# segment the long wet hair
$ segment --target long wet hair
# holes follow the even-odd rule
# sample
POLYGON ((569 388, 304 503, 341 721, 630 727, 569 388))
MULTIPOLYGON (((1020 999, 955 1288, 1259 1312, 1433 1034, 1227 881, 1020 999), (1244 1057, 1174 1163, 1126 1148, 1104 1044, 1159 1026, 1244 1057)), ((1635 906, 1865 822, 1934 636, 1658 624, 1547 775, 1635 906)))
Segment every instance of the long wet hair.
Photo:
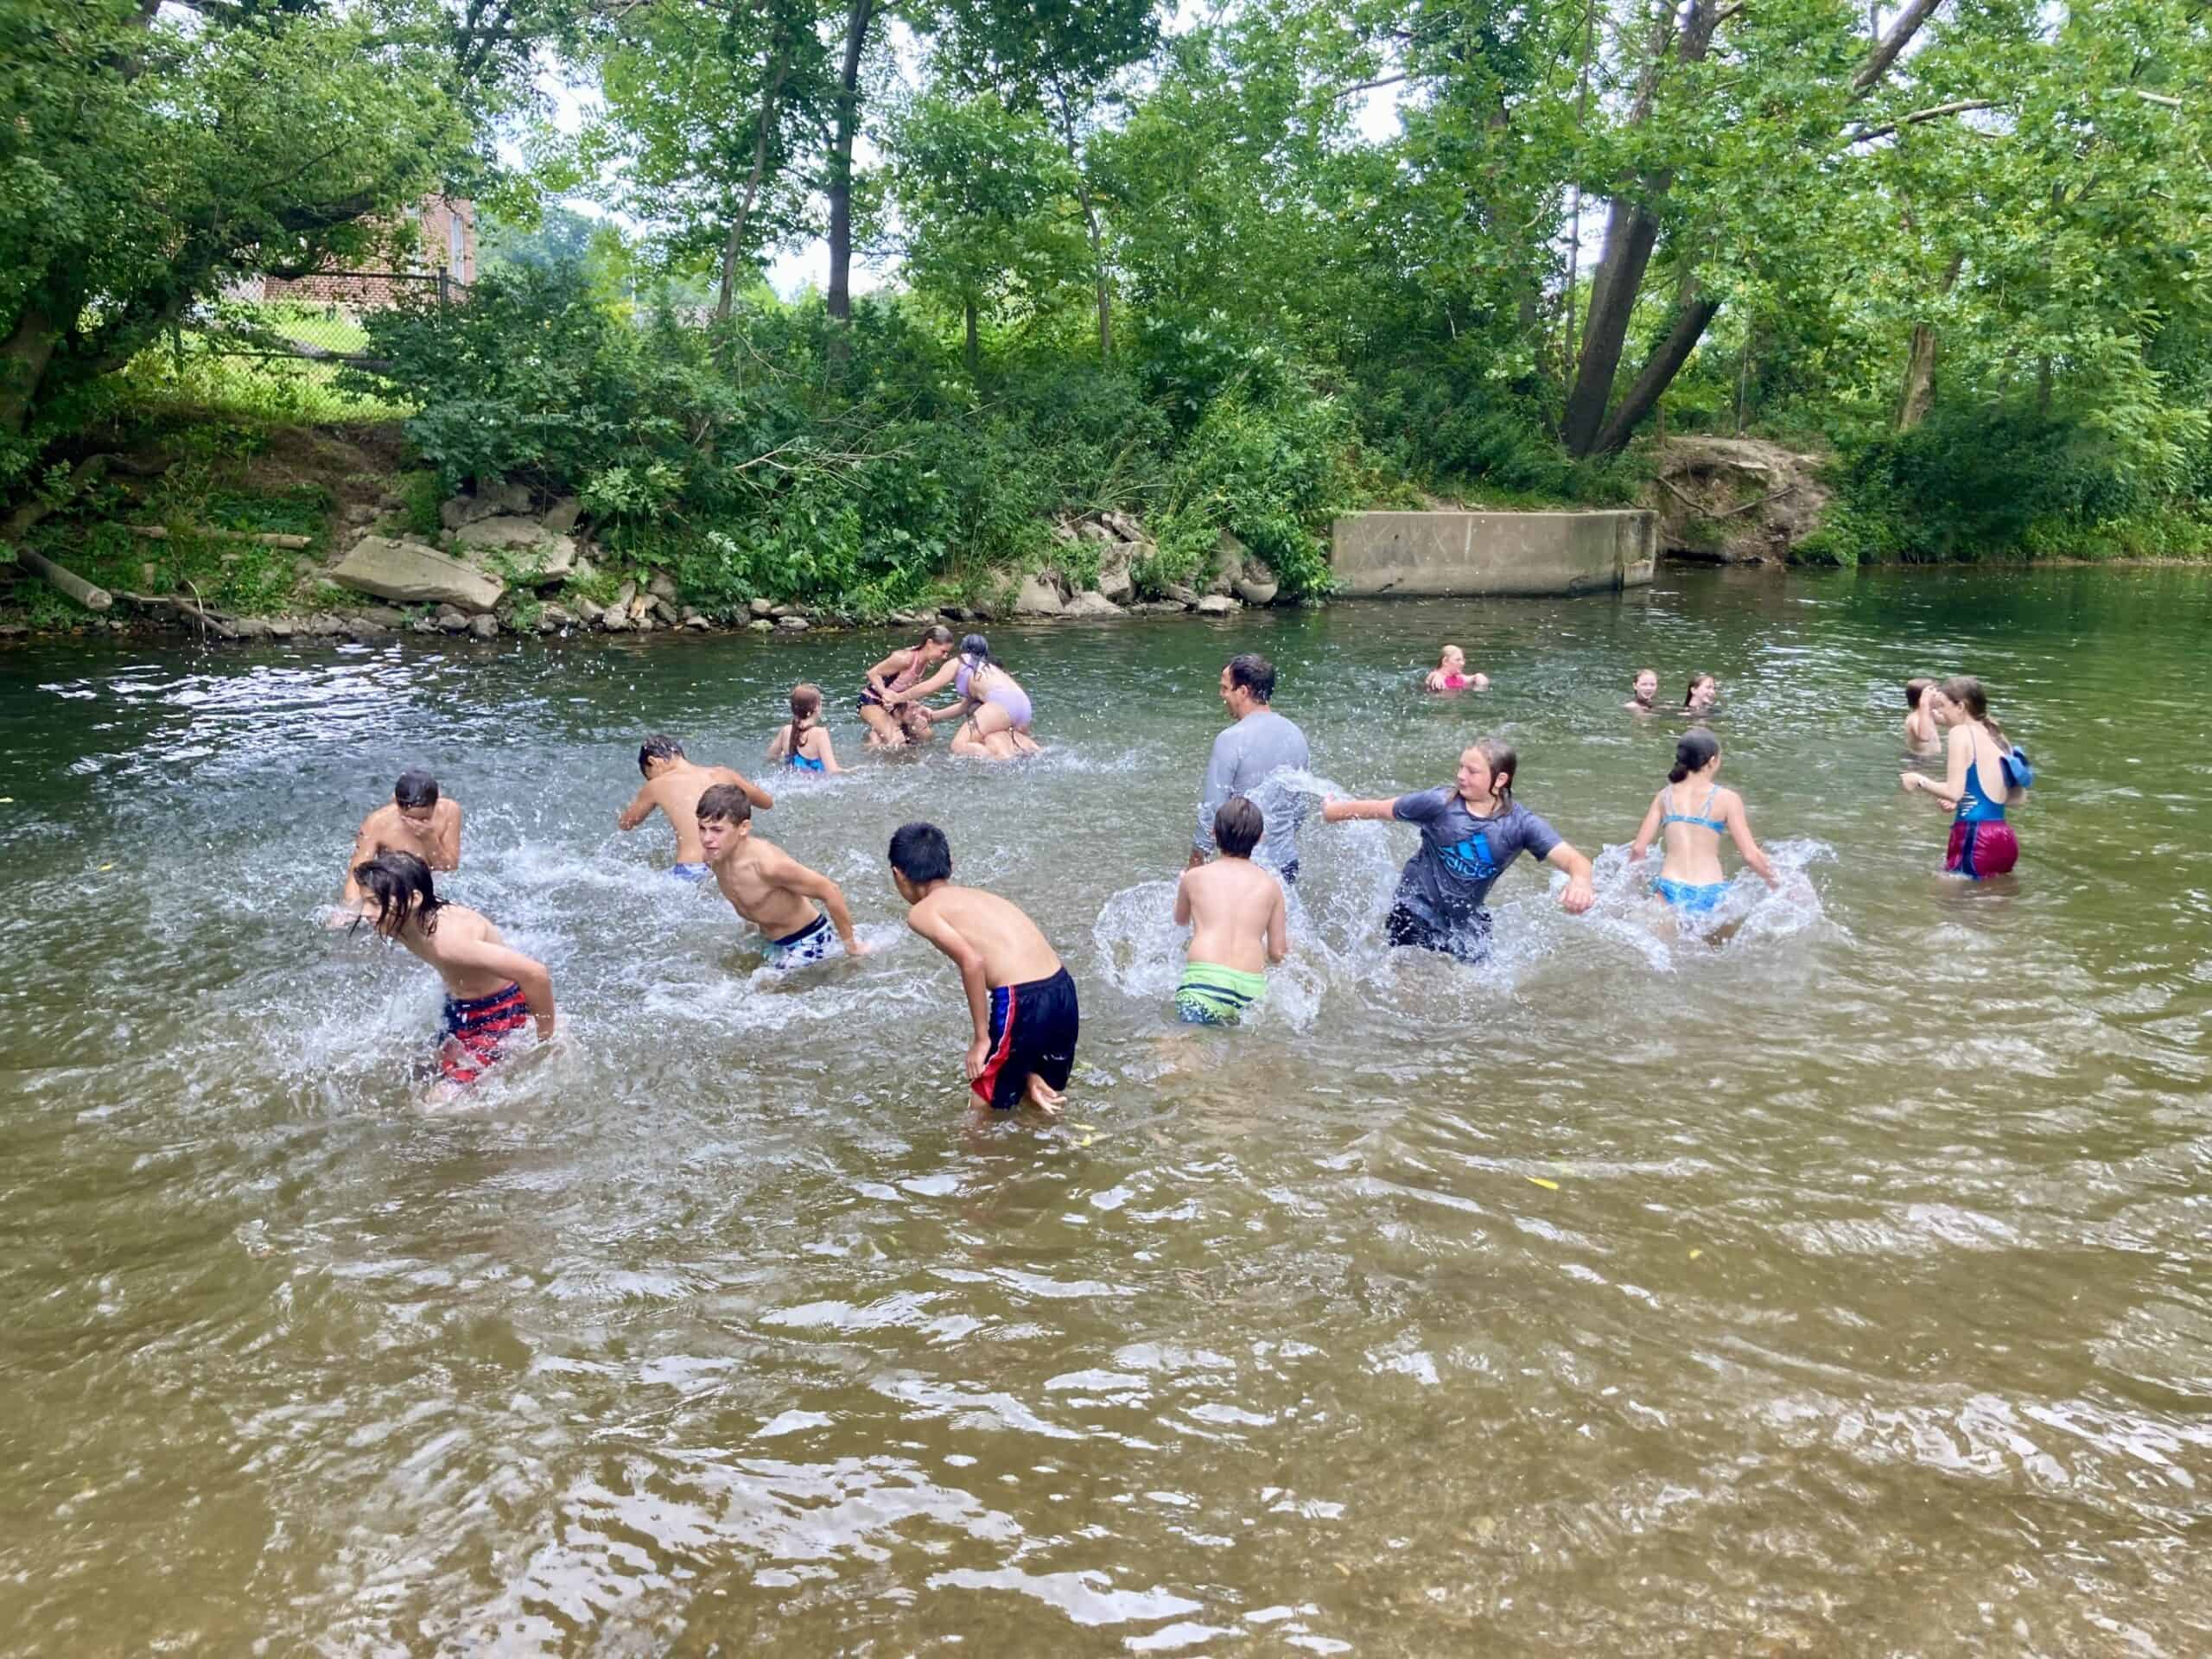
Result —
POLYGON ((912 649, 918 653, 927 645, 933 644, 950 647, 954 642, 954 637, 950 628, 940 623, 927 629, 920 637, 912 649))
POLYGON ((378 931, 394 937, 411 920, 416 922, 425 937, 435 933, 438 912, 446 906, 435 893, 430 869, 421 857, 405 851, 387 850, 356 866, 353 873, 356 883, 377 906, 376 925, 378 931))
POLYGON ((814 726, 821 709, 823 695, 819 688, 810 683, 802 683, 793 687, 789 697, 789 705, 792 717, 788 728, 789 755, 796 756, 803 753, 802 746, 808 733, 814 726))
POLYGON ((2000 746, 2010 747, 2009 743, 1998 722, 1990 715, 1986 691, 1978 677, 1969 675, 1957 675, 1946 679, 1936 688, 1944 697, 1961 707, 1971 719, 1985 726, 2000 746))
POLYGON ((1515 804, 1511 781, 1517 777, 1518 753, 1511 744, 1501 738, 1491 736, 1479 739, 1469 746, 1482 753, 1491 772, 1491 790, 1501 811, 1510 810, 1515 804), (1497 779, 1502 772, 1509 781, 1502 787, 1498 786, 1497 779))
POLYGON ((1720 753, 1720 745, 1715 734, 1705 728, 1692 728, 1677 740, 1675 761, 1669 774, 1669 784, 1680 784, 1693 773, 1700 771, 1720 753))
POLYGON ((1691 675, 1688 683, 1683 707, 1687 709, 1693 702, 1697 687, 1705 682, 1713 681, 1717 690, 1717 678, 1707 671, 1698 671, 1691 675))

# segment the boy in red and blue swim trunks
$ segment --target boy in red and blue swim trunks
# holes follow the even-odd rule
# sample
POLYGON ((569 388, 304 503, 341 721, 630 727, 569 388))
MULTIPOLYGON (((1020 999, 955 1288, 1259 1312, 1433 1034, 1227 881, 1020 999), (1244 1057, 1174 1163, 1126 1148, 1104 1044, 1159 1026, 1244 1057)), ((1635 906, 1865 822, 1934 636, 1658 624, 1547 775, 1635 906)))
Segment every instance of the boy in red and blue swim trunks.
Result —
POLYGON ((1011 1110, 1027 1100, 1049 1115, 1057 1112, 1070 1077, 1079 1030, 1079 1011, 1075 984, 1048 940, 1019 906, 985 891, 951 885, 949 843, 942 830, 931 823, 913 823, 902 826, 892 837, 888 854, 897 889, 910 906, 909 926, 956 963, 973 1020, 974 1039, 964 1057, 965 1075, 978 1098, 995 1109, 1011 1110))

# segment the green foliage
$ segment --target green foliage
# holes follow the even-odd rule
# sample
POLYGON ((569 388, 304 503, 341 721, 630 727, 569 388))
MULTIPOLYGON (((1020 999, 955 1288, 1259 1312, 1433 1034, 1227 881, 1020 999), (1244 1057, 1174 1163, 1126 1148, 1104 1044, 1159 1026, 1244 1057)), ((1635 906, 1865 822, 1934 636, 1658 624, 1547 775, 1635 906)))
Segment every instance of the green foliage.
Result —
POLYGON ((1325 530, 1326 520, 1348 503, 1349 481, 1342 460, 1350 427, 1344 410, 1335 399, 1297 396, 1258 402, 1238 392, 1222 397, 1210 404, 1174 464, 1168 481, 1165 507, 1154 525, 1160 545, 1160 568, 1151 577, 1183 579, 1211 566, 1220 531, 1230 532, 1272 568, 1292 598, 1325 594, 1331 582, 1325 530))

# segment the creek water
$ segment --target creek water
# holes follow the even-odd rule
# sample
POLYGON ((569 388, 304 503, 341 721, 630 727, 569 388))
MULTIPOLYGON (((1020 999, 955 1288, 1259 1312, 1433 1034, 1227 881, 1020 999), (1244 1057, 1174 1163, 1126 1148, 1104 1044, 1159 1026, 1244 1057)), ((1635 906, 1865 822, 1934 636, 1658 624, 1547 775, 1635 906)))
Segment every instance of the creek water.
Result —
POLYGON ((221 652, 46 644, 0 655, 0 1628, 20 1653, 638 1654, 1009 1652, 2196 1654, 2212 1648, 2212 1244, 2207 1234, 2212 741, 2202 715, 2212 576, 2167 570, 1826 576, 1681 575, 1618 599, 1366 605, 1201 623, 992 632, 1035 702, 1046 757, 1018 767, 862 752, 850 697, 885 636, 221 652), (1525 859, 1497 889, 1498 956, 1484 969, 1384 950, 1380 925, 1410 830, 1308 824, 1292 963, 1248 1029, 1196 1032, 1164 1017, 1180 952, 1166 912, 1232 652, 1267 651, 1323 779, 1363 796, 1444 784, 1476 734, 1517 743, 1520 797, 1592 855, 1630 839, 1685 722, 1621 711, 1634 668, 1720 675, 1724 771, 1786 875, 1778 897, 1746 877, 1710 939, 1655 931, 1617 850, 1601 859, 1599 910, 1571 919, 1525 859), (569 1039, 442 1116, 416 1104, 438 993, 412 957, 321 926, 356 823, 405 764, 428 765, 467 811, 463 868, 444 884, 550 965, 569 1039), (797 677, 824 684, 849 779, 789 780, 759 830, 842 882, 875 954, 774 983, 725 904, 668 879, 665 825, 618 835, 640 734, 662 728, 752 773, 797 677), (958 1071, 967 1020, 952 967, 906 931, 882 858, 891 829, 925 815, 948 829, 960 876, 1017 899, 1055 940, 1083 988, 1083 1046, 1063 1119, 976 1120, 958 1071), (1939 879, 1943 815, 1897 789, 1904 678, 1974 670, 2039 769, 2013 882, 1971 890, 1939 879), (1497 683, 1449 700, 1415 689, 1447 639, 1497 683))

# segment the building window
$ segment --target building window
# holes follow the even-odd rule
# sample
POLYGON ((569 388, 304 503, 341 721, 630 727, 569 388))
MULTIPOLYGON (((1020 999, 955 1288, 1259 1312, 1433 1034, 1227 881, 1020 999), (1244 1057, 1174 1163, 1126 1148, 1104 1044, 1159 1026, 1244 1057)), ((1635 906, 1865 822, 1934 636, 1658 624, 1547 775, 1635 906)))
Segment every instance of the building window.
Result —
POLYGON ((464 261, 464 225, 459 211, 449 206, 448 210, 448 269, 453 276, 465 279, 467 275, 464 261))

